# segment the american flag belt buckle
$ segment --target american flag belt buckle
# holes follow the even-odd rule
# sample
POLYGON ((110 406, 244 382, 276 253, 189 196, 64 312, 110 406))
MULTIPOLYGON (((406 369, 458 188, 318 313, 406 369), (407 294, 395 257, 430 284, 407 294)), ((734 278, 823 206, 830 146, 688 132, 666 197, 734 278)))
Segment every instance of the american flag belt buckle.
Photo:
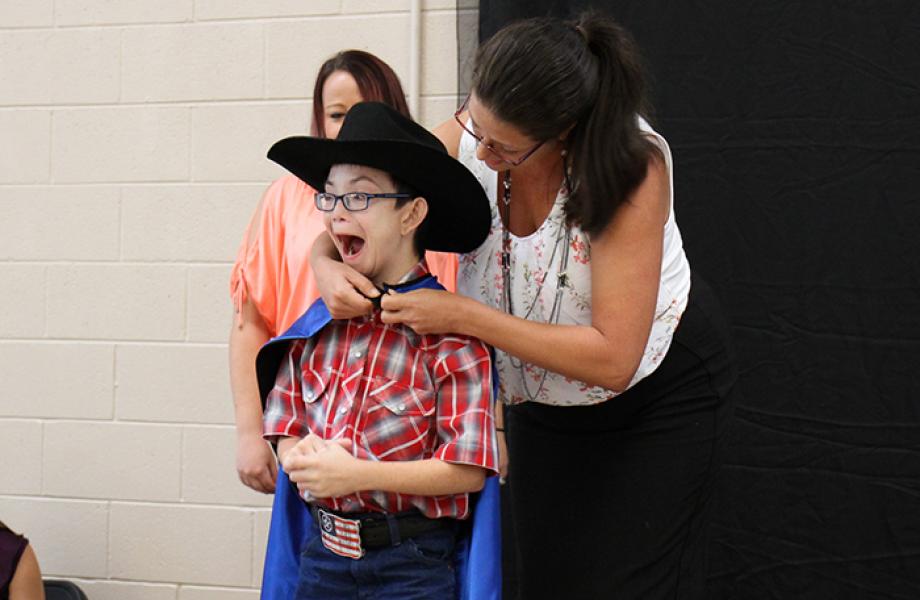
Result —
POLYGON ((360 531, 361 523, 357 520, 348 519, 322 509, 317 509, 322 544, 329 550, 338 555, 356 560, 361 558, 365 553, 361 543, 360 531))

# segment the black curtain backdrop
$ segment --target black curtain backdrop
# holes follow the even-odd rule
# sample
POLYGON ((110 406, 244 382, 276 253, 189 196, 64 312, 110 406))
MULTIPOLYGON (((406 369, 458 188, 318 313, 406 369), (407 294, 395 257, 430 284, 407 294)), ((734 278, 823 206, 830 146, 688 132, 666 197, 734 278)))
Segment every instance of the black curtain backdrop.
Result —
POLYGON ((741 375, 726 461, 716 502, 710 570, 711 598, 742 600, 771 599, 920 599, 920 207, 920 3, 915 1, 758 1, 754 0, 561 2, 557 1, 480 1, 480 39, 516 18, 541 15, 570 16, 589 4, 611 14, 632 31, 644 51, 653 79, 654 123, 671 143, 675 158, 676 213, 691 264, 716 286, 732 321, 741 375))

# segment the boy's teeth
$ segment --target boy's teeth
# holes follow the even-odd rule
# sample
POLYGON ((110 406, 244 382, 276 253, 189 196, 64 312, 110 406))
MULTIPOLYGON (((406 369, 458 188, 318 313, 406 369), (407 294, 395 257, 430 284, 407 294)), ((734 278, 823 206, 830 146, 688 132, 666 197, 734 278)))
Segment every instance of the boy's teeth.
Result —
POLYGON ((355 236, 349 236, 342 236, 342 247, 345 254, 350 256, 356 254, 363 246, 363 240, 355 236))

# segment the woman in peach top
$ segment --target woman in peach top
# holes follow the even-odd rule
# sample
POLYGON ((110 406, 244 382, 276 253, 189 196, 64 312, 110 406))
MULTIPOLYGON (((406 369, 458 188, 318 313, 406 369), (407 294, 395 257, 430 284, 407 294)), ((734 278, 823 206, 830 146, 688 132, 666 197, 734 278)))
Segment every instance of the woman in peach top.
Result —
MULTIPOLYGON (((316 236, 323 230, 322 216, 315 210, 313 196, 314 190, 291 174, 277 180, 266 191, 244 235, 231 276, 230 290, 236 313, 229 340, 231 385, 234 401, 237 432, 237 469, 241 481, 250 488, 265 493, 274 492, 277 469, 275 457, 262 436, 262 412, 254 366, 256 353, 266 341, 284 331, 320 296, 307 259, 316 236)), ((336 137, 345 115, 354 104, 367 99, 389 104, 408 117, 409 112, 399 80, 391 68, 375 56, 359 50, 339 52, 322 65, 314 87, 312 135, 331 138, 336 137)), ((431 269, 445 287, 455 290, 457 259, 455 255, 429 252, 426 256, 431 269)))

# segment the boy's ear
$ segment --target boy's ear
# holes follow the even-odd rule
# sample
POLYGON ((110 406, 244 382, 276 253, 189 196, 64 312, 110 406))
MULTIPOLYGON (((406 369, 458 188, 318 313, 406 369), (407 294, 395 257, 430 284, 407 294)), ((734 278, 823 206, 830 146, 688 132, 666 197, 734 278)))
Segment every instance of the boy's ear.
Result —
POLYGON ((402 235, 410 235, 419 227, 426 217, 428 212, 428 207, 427 200, 423 197, 419 196, 403 207, 403 211, 401 219, 401 231, 402 235))

